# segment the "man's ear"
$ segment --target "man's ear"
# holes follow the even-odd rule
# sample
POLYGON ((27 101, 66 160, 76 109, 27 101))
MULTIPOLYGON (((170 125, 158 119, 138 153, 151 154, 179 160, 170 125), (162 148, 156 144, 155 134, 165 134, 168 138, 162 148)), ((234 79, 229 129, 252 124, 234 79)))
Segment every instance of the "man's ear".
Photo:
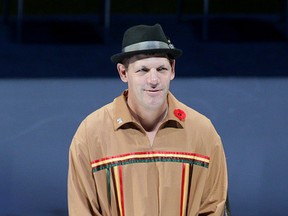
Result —
POLYGON ((126 69, 124 65, 120 63, 117 64, 117 69, 120 77, 123 82, 127 82, 127 74, 126 69))
POLYGON ((171 64, 171 73, 170 80, 173 80, 175 77, 175 68, 176 62, 174 59, 171 64))

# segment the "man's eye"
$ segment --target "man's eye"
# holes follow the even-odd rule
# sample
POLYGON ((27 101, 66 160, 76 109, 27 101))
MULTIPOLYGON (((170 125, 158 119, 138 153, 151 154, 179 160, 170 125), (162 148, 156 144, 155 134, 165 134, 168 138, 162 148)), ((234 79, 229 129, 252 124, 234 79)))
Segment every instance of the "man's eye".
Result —
POLYGON ((164 67, 161 67, 157 68, 157 70, 158 72, 165 71, 168 69, 164 67))
POLYGON ((150 70, 147 68, 142 68, 136 71, 137 72, 148 72, 150 70))

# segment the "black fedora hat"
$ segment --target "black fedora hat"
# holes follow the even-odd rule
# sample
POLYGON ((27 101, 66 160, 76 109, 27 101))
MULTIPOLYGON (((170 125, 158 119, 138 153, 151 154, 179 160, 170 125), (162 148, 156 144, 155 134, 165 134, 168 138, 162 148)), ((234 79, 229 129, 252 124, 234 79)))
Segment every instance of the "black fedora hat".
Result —
POLYGON ((134 26, 126 30, 123 37, 122 46, 122 52, 114 55, 110 58, 113 63, 120 63, 126 58, 139 54, 145 54, 164 53, 168 54, 168 56, 174 59, 182 55, 182 50, 176 49, 170 41, 166 36, 160 24, 156 24, 152 26, 144 25, 140 25, 134 26))

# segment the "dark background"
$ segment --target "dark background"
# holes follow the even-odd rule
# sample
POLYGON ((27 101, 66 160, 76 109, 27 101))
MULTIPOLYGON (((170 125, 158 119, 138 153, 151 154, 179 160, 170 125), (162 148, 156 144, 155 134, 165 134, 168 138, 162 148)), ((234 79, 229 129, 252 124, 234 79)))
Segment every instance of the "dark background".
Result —
MULTIPOLYGON (((98 11, 101 6, 102 1, 84 0, 86 1, 68 0, 64 0, 60 2, 56 0, 44 0, 40 1, 34 0, 25 0, 25 12, 28 14, 36 14, 40 15, 47 14, 49 15, 54 14, 67 14, 74 15, 94 13, 98 11)), ((213 13, 242 13, 262 14, 277 13, 283 9, 283 0, 268 0, 264 1, 258 0, 236 0, 232 1, 228 0, 215 0, 210 2, 210 11, 213 13)), ((162 0, 155 1, 151 0, 143 0, 131 1, 127 0, 117 1, 112 0, 111 9, 113 13, 137 14, 141 13, 150 14, 168 14, 175 13, 177 8, 175 7, 179 2, 175 0, 166 1, 162 0)), ((198 0, 191 1, 187 0, 183 0, 184 8, 184 13, 202 13, 203 0, 198 0)), ((17 8, 17 0, 9 1, 11 6, 9 10, 10 10, 12 14, 16 14, 17 8)))
POLYGON ((160 23, 176 47, 183 49, 184 54, 179 63, 178 75, 188 77, 223 76, 227 77, 256 76, 287 76, 287 40, 288 36, 287 7, 284 0, 271 0, 267 1, 255 0, 251 1, 245 0, 238 1, 220 0, 210 1, 210 8, 208 27, 208 38, 203 38, 202 0, 191 1, 183 0, 183 10, 179 17, 178 1, 115 1, 111 1, 111 14, 109 31, 104 29, 102 11, 102 1, 66 1, 47 0, 43 1, 24 0, 21 42, 18 37, 17 20, 17 1, 8 0, 9 4, 8 10, 10 15, 0 25, 1 64, 0 78, 12 78, 19 77, 24 78, 47 77, 115 77, 114 66, 110 61, 110 56, 120 51, 123 32, 132 25, 160 23))

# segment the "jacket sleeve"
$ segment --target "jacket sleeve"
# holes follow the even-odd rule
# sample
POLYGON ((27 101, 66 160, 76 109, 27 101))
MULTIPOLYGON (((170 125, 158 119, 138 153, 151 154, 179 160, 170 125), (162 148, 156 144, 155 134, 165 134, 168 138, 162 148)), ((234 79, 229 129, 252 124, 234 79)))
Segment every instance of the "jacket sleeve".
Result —
POLYGON ((210 160, 208 175, 206 180, 205 187, 202 199, 200 208, 199 215, 220 216, 224 216, 224 210, 227 197, 228 183, 227 170, 226 159, 223 147, 221 140, 215 130, 214 132, 213 139, 212 139, 215 145, 213 145, 213 149, 210 160))
POLYGON ((97 193, 92 172, 90 164, 89 156, 89 152, 85 135, 85 125, 83 122, 78 129, 74 137, 70 146, 69 153, 69 158, 68 181, 68 204, 69 216, 100 216, 99 207, 97 197, 97 193))

